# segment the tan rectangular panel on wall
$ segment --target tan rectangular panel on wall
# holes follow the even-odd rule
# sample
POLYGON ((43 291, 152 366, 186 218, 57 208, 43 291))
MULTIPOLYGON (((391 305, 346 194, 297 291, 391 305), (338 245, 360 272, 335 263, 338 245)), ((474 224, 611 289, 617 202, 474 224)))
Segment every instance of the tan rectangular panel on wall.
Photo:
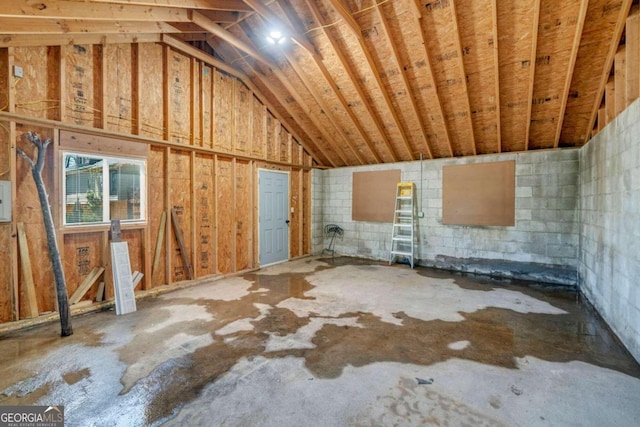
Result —
POLYGON ((144 43, 139 45, 139 65, 142 75, 140 79, 142 86, 139 96, 140 108, 139 113, 140 119, 140 134, 146 136, 163 139, 164 128, 163 119, 163 48, 161 44, 144 43))
MULTIPOLYGON (((191 250, 192 244, 190 231, 192 226, 191 221, 191 157, 189 152, 183 151, 172 150, 169 161, 171 177, 170 199, 171 207, 176 210, 178 221, 184 237, 187 256, 191 257, 191 250)), ((171 243, 172 250, 171 259, 171 264, 173 268, 172 275, 172 281, 178 281, 185 280, 189 277, 185 266, 173 231, 171 234, 172 238, 171 243)), ((171 218, 170 212, 167 219, 171 218)), ((193 260, 191 262, 193 266, 193 260)))
POLYGON ((236 81, 236 107, 235 118, 236 122, 235 129, 236 134, 235 141, 235 151, 240 154, 244 155, 248 155, 251 149, 252 119, 252 94, 247 87, 241 83, 236 81))
MULTIPOLYGON (((162 215, 165 210, 166 203, 165 198, 165 192, 166 178, 164 175, 166 161, 165 156, 166 149, 161 148, 150 148, 147 165, 148 187, 148 215, 149 232, 151 236, 151 240, 152 248, 156 249, 158 237, 163 235, 163 241, 167 240, 166 227, 164 231, 159 231, 162 215)), ((165 244, 162 244, 158 260, 158 267, 156 272, 151 279, 152 286, 158 286, 166 283, 165 272, 166 259, 165 244)), ((167 219, 170 223, 170 213, 166 211, 167 219)), ((148 252, 152 249, 147 248, 148 252)), ((152 258, 151 262, 155 262, 152 258)))
POLYGON ((393 222, 393 218, 397 184, 401 179, 401 170, 392 169, 394 170, 359 172, 353 172, 352 197, 352 220, 357 221, 388 222, 393 222))
POLYGON ((302 249, 300 246, 300 234, 302 231, 302 218, 303 214, 302 205, 302 198, 301 177, 302 171, 299 169, 292 169, 290 176, 290 199, 289 204, 291 211, 289 214, 290 223, 289 227, 290 241, 290 257, 296 257, 302 255, 302 249))
POLYGON ((253 118, 252 133, 252 155, 261 158, 265 158, 266 136, 266 110, 263 104, 254 96, 252 99, 252 114, 253 118))
MULTIPOLYGON (((104 233, 100 232, 90 232, 92 233, 69 234, 65 235, 63 241, 63 257, 64 261, 63 265, 68 293, 70 297, 76 291, 78 287, 96 267, 108 267, 103 264, 103 254, 102 252, 104 245, 103 239, 104 233)), ((93 288, 88 291, 83 299, 89 299, 94 300, 97 283, 93 288)))
POLYGON ((195 191, 194 197, 196 198, 196 228, 197 248, 196 255, 197 259, 195 263, 196 267, 195 275, 199 277, 210 275, 215 273, 215 217, 214 205, 215 199, 215 190, 214 161, 212 157, 198 155, 195 159, 195 172, 196 182, 194 187, 195 191))
POLYGON ((268 160, 276 160, 276 147, 278 135, 276 132, 280 127, 279 123, 271 114, 267 113, 266 126, 266 156, 268 160))
POLYGON ((216 205, 218 208, 216 213, 217 223, 217 267, 219 272, 223 274, 233 272, 233 258, 234 224, 234 208, 233 204, 234 190, 233 161, 229 158, 218 157, 216 163, 216 205))
POLYGON ((252 203, 251 176, 251 167, 248 162, 240 161, 236 161, 235 168, 235 198, 236 202, 235 209, 236 239, 236 246, 235 250, 236 256, 236 271, 244 270, 252 267, 251 263, 251 251, 253 247, 252 236, 252 203))
POLYGON ((232 148, 232 139, 234 122, 233 121, 234 95, 233 91, 234 89, 233 78, 215 69, 214 74, 214 148, 222 151, 231 152, 232 148))
POLYGON ((285 128, 281 126, 280 128, 279 145, 279 160, 282 162, 289 163, 291 159, 291 144, 292 140, 291 135, 287 132, 285 128))
POLYGON ((49 64, 49 57, 48 53, 51 48, 43 47, 14 48, 14 64, 23 64, 24 77, 18 83, 14 85, 15 91, 16 113, 30 116, 36 118, 52 118, 50 114, 60 105, 60 101, 54 98, 49 99, 49 80, 50 66, 59 68, 58 64, 49 64))
MULTIPOLYGON (((132 101, 132 48, 130 44, 108 44, 103 47, 105 50, 104 78, 106 79, 106 90, 104 103, 105 107, 105 128, 116 132, 131 133, 132 127, 132 112, 133 108, 132 101)), ((149 90, 146 86, 146 75, 150 70, 141 69, 145 72, 145 78, 142 79, 143 86, 142 91, 149 90)))
POLYGON ((443 166, 443 224, 503 226, 513 226, 515 222, 515 161, 505 161, 460 165, 443 166))
POLYGON ((0 226, 0 322, 8 321, 12 320, 12 315, 13 309, 12 298, 13 290, 11 277, 12 263, 11 249, 12 243, 11 223, 1 223, 0 226))

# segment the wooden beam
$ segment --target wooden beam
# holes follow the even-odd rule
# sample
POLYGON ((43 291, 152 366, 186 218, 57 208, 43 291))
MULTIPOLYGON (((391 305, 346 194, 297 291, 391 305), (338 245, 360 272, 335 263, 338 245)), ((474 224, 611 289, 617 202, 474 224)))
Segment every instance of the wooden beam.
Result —
POLYGON ((26 298, 27 318, 33 318, 39 315, 32 269, 28 243, 23 223, 19 222, 17 225, 21 269, 23 282, 23 290, 26 298))
POLYGON ((283 21, 270 9, 262 1, 252 0, 242 0, 258 14, 272 25, 279 29, 284 34, 289 37, 298 45, 313 56, 319 57, 320 55, 317 51, 314 46, 305 35, 300 34, 291 26, 283 21))
MULTIPOLYGON (((387 136, 381 121, 377 114, 372 107, 371 103, 367 102, 367 98, 362 87, 349 64, 343 51, 338 45, 335 39, 327 29, 321 14, 315 2, 309 0, 305 0, 307 5, 311 11, 316 22, 318 22, 323 33, 330 43, 334 53, 338 58, 343 69, 347 74, 351 83, 357 92, 360 100, 365 107, 388 151, 391 157, 394 162, 398 161, 398 157, 387 136)), ((382 162, 378 152, 372 144, 370 146, 377 161, 382 162)), ((348 109, 351 115, 355 115, 350 107, 348 109)), ((340 93, 341 98, 344 98, 339 90, 335 93, 340 93)), ((357 126, 361 127, 358 120, 356 120, 357 126)), ((369 145, 369 138, 365 139, 369 145)), ((326 71, 326 66, 322 68, 326 71)), ((361 133, 365 132, 362 129, 361 133)))
POLYGON ((212 10, 241 11, 250 12, 252 9, 245 4, 242 0, 90 0, 95 3, 107 3, 127 5, 157 6, 179 8, 212 10))
POLYGON ((535 0, 532 20, 532 39, 530 55, 530 64, 528 88, 528 97, 527 95, 528 102, 525 127, 525 133, 524 137, 525 151, 528 151, 531 124, 534 84, 535 78, 536 58, 540 9, 540 0, 535 0))
POLYGON ((356 37, 361 51, 364 55, 370 71, 376 82, 379 93, 383 96, 388 110, 393 120, 394 124, 398 130, 401 136, 403 144, 408 153, 409 160, 415 160, 416 158, 410 145, 408 137, 399 119, 398 113, 395 109, 392 101, 383 83, 373 57, 367 48, 361 34, 361 30, 349 12, 339 0, 330 0, 331 4, 339 15, 348 23, 352 30, 358 33, 356 37))
POLYGON ((499 41, 498 32, 498 23, 497 0, 492 0, 491 4, 492 12, 492 38, 493 44, 492 46, 494 54, 494 67, 495 81, 494 85, 495 91, 495 96, 494 100, 496 109, 495 108, 497 130, 496 128, 497 140, 496 142, 497 146, 497 152, 502 153, 501 127, 500 98, 499 54, 499 49, 498 45, 499 41))
POLYGON ((467 78, 464 65, 462 46, 460 35, 458 19, 456 11, 455 1, 451 0, 451 10, 453 21, 454 32, 456 41, 455 47, 456 47, 458 67, 461 71, 462 77, 463 90, 466 95, 464 100, 467 114, 466 117, 467 126, 469 127, 472 140, 470 142, 473 148, 472 152, 475 156, 477 153, 477 143, 475 140, 475 136, 473 126, 469 96, 469 92, 467 82, 467 78))
MULTIPOLYGON (((569 95, 572 78, 574 73, 577 56, 586 16, 589 0, 581 0, 574 37, 570 55, 570 60, 560 101, 561 102, 560 111, 558 116, 556 130, 554 140, 554 148, 558 148, 568 99, 569 95)), ((605 122, 603 125, 607 123, 606 114, 604 114, 605 122)))
POLYGON ((179 31, 170 24, 164 22, 138 21, 98 21, 63 19, 59 20, 47 18, 48 19, 28 18, 5 18, 2 23, 1 34, 61 34, 82 33, 107 34, 118 33, 137 34, 160 33, 175 33, 179 31))
POLYGON ((43 18, 61 20, 113 21, 148 21, 185 22, 189 21, 187 10, 183 8, 157 7, 131 4, 127 5, 118 5, 106 3, 84 2, 60 0, 51 0, 34 2, 30 0, 13 0, 0 2, 0 18, 43 18))
POLYGON ((393 61, 400 72, 402 79, 403 86, 411 105, 410 113, 417 119, 420 127, 420 137, 427 151, 427 154, 430 159, 433 159, 433 155, 427 136, 428 132, 421 114, 419 112, 415 97, 414 97, 404 68, 400 62, 398 49, 393 39, 389 25, 381 6, 380 7, 377 3, 375 8, 378 16, 382 24, 383 30, 392 52, 393 61))
POLYGON ((161 34, 128 34, 122 33, 120 34, 3 34, 0 38, 0 47, 18 47, 41 46, 83 45, 96 44, 114 44, 121 43, 125 44, 134 43, 152 43, 161 41, 161 34))
POLYGON ((608 80, 610 71, 618 48, 619 43, 629 12, 633 0, 621 0, 620 9, 615 29, 609 43, 609 50, 601 73, 600 82, 590 114, 590 119, 587 127, 584 132, 585 137, 582 142, 586 142, 590 137, 598 112, 601 102, 604 89, 608 80))
POLYGON ((82 282, 78 287, 74 293, 69 299, 69 304, 72 305, 78 303, 84 296, 91 287, 95 283, 105 270, 103 267, 95 267, 89 274, 82 282))

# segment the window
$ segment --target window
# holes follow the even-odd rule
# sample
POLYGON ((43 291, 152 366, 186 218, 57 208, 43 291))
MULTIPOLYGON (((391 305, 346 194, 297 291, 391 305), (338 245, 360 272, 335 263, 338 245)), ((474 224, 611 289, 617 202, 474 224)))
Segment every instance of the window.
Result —
POLYGON ((107 223, 114 219, 125 221, 140 221, 145 219, 146 192, 145 181, 145 161, 137 159, 110 157, 79 153, 64 152, 64 189, 63 212, 66 225, 107 223))

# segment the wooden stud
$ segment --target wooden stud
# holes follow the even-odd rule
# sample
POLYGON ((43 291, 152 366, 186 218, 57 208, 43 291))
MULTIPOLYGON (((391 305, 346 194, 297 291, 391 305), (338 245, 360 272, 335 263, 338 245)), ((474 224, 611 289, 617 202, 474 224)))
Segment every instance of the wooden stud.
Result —
POLYGON ((497 138, 496 144, 498 153, 502 152, 501 124, 500 101, 500 91, 499 60, 499 49, 498 45, 499 41, 498 32, 498 22, 497 0, 492 0, 491 4, 492 10, 492 34, 494 58, 494 67, 495 81, 494 85, 495 89, 495 94, 496 118, 497 128, 496 132, 497 138))
POLYGON ((103 273, 105 269, 102 267, 95 267, 85 278, 74 293, 69 299, 69 305, 77 304, 103 273))
POLYGON ((158 235, 156 243, 153 265, 152 271, 151 275, 155 277, 159 267, 162 249, 164 238, 166 231, 166 219, 167 215, 166 211, 163 211, 161 217, 160 223, 158 229, 158 235))
POLYGON ((163 78, 163 125, 164 133, 163 138, 167 141, 171 141, 171 101, 170 96, 171 92, 170 87, 171 87, 170 80, 170 64, 169 60, 170 48, 163 44, 162 70, 163 78))
POLYGON ((143 90, 142 73, 140 62, 140 47, 139 43, 132 43, 131 60, 132 60, 131 71, 132 72, 131 79, 131 92, 132 98, 131 102, 132 106, 131 118, 132 122, 132 132, 135 136, 140 134, 141 119, 140 116, 140 91, 143 90))
POLYGON ((197 217, 196 202, 197 198, 196 171, 196 152, 191 150, 189 164, 190 162, 190 177, 189 190, 191 195, 190 200, 190 218, 189 218, 191 225, 190 229, 191 239, 191 259, 193 260, 191 272, 191 279, 197 278, 197 275, 200 259, 197 255, 198 244, 197 233, 198 229, 197 225, 197 217))
POLYGON ((17 226, 21 266, 22 273, 24 294, 26 298, 27 318, 33 318, 39 315, 32 270, 27 238, 24 229, 24 225, 21 221, 17 226))
POLYGON ((106 281, 101 281, 96 292, 96 299, 95 297, 96 302, 100 302, 104 300, 105 282, 106 281))
MULTIPOLYGON (((171 239, 172 235, 171 230, 171 221, 167 220, 166 222, 165 241, 165 280, 167 284, 171 284, 173 276, 171 271, 172 267, 172 260, 171 239)), ((165 192, 165 211, 170 212, 172 208, 171 203, 171 173, 170 162, 171 148, 166 146, 164 158, 165 192)))

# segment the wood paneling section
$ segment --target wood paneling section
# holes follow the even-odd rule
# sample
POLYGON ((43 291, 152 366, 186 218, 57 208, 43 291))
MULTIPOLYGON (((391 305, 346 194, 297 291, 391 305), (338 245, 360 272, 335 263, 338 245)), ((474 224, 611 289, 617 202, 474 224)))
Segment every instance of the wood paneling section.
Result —
MULTIPOLYGON (((191 233, 189 233, 191 220, 191 200, 192 194, 191 171, 191 158, 189 153, 185 151, 171 150, 170 161, 170 200, 171 208, 175 209, 177 214, 179 224, 183 234, 187 253, 190 258, 192 244, 191 233)), ((171 251, 172 281, 179 281, 187 279, 187 273, 174 232, 172 232, 171 247, 171 251)), ((193 259, 191 263, 193 266, 193 259)))
POLYGON ((234 192, 234 166, 232 158, 218 157, 216 163, 216 206, 219 207, 216 214, 217 224, 217 263, 218 271, 223 274, 233 272, 234 268, 235 250, 234 252, 235 240, 235 228, 234 219, 235 215, 234 192))

